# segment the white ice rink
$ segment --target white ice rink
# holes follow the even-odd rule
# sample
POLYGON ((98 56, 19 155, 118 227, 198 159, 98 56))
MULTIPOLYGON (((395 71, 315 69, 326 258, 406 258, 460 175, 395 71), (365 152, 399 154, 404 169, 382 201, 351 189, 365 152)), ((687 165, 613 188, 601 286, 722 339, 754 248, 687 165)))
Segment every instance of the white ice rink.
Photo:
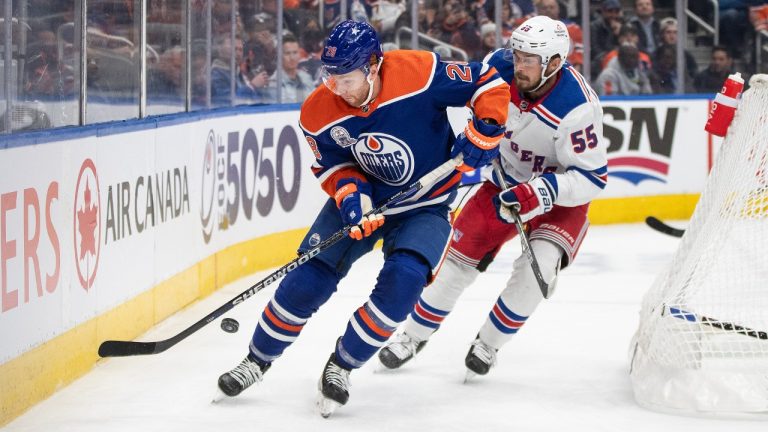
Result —
MULTIPOLYGON (((362 259, 342 283, 338 292, 311 320, 296 343, 269 369, 264 382, 235 398, 211 405, 218 375, 236 365, 244 357, 253 328, 274 287, 262 292, 225 315, 241 321, 238 334, 223 333, 216 321, 164 353, 150 356, 101 360, 91 372, 9 424, 4 431, 187 431, 302 431, 442 431, 646 431, 707 432, 737 430, 741 432, 768 431, 767 421, 706 419, 668 415, 645 410, 634 402, 628 372, 628 348, 637 324, 640 299, 674 251, 679 240, 655 232, 642 225, 593 226, 574 265, 562 273, 554 298, 544 301, 518 335, 499 352, 499 364, 489 375, 464 384, 464 354, 507 278, 507 270, 520 251, 518 242, 508 245, 487 272, 465 292, 454 312, 417 358, 399 371, 381 371, 376 358, 352 375, 351 401, 328 419, 321 418, 314 409, 317 381, 337 337, 343 332, 349 316, 367 297, 383 259, 379 250, 362 259)), ((149 331, 139 340, 159 340, 172 336, 259 280, 266 272, 247 277, 180 312, 149 331)))

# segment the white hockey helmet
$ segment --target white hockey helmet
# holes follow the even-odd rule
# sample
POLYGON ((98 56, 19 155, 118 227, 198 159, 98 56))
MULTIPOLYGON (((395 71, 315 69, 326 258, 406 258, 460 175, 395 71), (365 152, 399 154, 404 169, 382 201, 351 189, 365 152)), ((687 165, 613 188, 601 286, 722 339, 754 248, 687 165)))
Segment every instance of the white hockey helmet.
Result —
POLYGON ((570 51, 570 38, 566 26, 561 22, 542 15, 531 18, 522 23, 513 33, 509 40, 507 55, 511 59, 513 51, 518 50, 523 52, 540 56, 542 65, 541 82, 534 91, 540 87, 562 67, 570 51), (546 67, 555 55, 559 56, 561 60, 560 66, 549 75, 545 75, 546 67))

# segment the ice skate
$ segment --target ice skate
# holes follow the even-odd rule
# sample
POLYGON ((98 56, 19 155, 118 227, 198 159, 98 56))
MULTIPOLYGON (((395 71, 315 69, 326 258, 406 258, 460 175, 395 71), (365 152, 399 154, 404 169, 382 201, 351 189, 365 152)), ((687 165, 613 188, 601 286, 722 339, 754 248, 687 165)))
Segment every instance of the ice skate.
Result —
POLYGON ((400 333, 394 337, 390 343, 379 351, 378 357, 383 366, 389 369, 397 369, 407 362, 423 349, 428 340, 420 341, 413 338, 405 333, 400 333))
POLYGON ((218 381, 218 388, 219 392, 212 402, 217 402, 225 397, 233 397, 238 395, 244 390, 257 382, 261 382, 263 378, 263 374, 269 369, 270 364, 263 365, 252 359, 249 355, 237 366, 232 370, 221 375, 218 381))
POLYGON ((317 405, 322 417, 327 418, 339 407, 347 403, 349 396, 349 390, 350 384, 349 375, 351 371, 338 365, 335 361, 335 354, 332 354, 326 364, 318 385, 319 392, 317 400, 317 405))
POLYGON ((333 400, 326 397, 319 391, 317 398, 316 404, 321 416, 324 418, 329 418, 336 410, 336 409, 342 405, 333 400))
POLYGON ((477 375, 486 375, 496 362, 496 349, 486 344, 478 337, 473 342, 469 350, 465 359, 465 364, 468 369, 465 379, 465 383, 477 375))

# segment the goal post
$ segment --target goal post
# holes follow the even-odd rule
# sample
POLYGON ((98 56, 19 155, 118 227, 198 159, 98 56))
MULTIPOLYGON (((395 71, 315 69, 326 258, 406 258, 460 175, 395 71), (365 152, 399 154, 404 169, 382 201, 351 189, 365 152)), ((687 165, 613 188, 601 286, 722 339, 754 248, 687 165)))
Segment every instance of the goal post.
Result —
POLYGON ((672 260, 657 278, 643 299, 639 326, 630 348, 631 364, 630 375, 636 400, 640 405, 657 410, 687 414, 723 415, 756 414, 768 416, 768 75, 755 75, 751 79, 713 167, 689 225, 672 260))

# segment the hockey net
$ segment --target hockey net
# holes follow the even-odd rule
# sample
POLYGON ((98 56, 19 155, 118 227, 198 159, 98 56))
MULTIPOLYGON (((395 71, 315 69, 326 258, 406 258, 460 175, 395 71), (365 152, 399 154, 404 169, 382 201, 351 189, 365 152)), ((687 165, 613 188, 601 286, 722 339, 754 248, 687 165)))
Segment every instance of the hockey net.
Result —
POLYGON ((721 148, 690 223, 670 264, 657 278, 643 299, 639 325, 631 347, 631 376, 635 397, 639 404, 657 410, 692 414, 731 415, 749 413, 768 416, 768 75, 754 75, 721 148))

